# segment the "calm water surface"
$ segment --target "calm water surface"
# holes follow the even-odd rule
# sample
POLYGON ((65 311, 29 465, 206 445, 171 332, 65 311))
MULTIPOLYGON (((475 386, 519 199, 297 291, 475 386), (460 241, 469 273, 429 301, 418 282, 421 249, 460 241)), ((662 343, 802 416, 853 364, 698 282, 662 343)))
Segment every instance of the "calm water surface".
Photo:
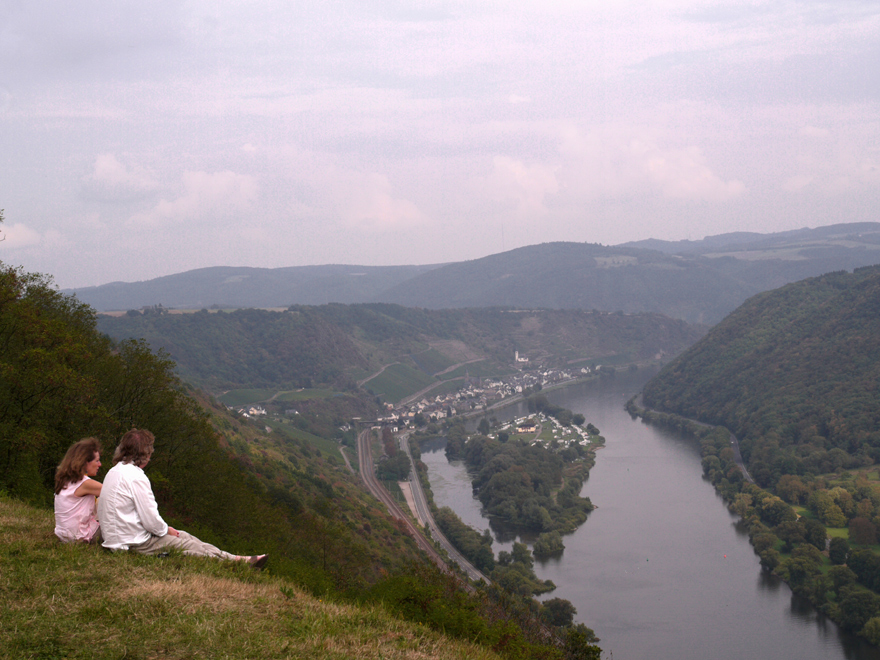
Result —
MULTIPOLYGON (((853 659, 880 660, 879 650, 842 631, 792 594, 788 586, 762 571, 745 534, 710 484, 702 478, 698 445, 693 441, 631 419, 622 406, 639 389, 647 376, 631 373, 608 382, 580 385, 547 394, 552 402, 581 413, 602 431, 606 441, 582 493, 599 506, 574 534, 564 537, 566 548, 561 558, 535 564, 538 577, 553 580, 558 589, 544 597, 568 598, 577 608, 577 618, 596 630, 607 657, 629 660, 647 658, 686 660, 759 658, 813 660, 853 659)), ((490 528, 495 538, 494 552, 512 547, 512 536, 491 525, 472 493, 469 477, 462 463, 446 461, 443 441, 423 446, 422 460, 427 464, 437 506, 451 506, 465 522, 481 530, 490 528)), ((501 420, 525 414, 524 408, 514 406, 494 414, 501 420)))

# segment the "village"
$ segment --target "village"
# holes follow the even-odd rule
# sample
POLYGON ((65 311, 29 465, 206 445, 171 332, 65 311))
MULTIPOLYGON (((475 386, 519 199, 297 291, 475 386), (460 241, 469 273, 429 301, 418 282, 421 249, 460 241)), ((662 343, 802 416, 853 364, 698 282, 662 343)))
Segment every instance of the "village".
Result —
MULTIPOLYGON (((519 371, 503 378, 489 378, 471 377, 465 372, 460 389, 432 396, 428 393, 416 399, 406 398, 397 403, 386 402, 384 413, 371 422, 378 427, 388 427, 395 433, 408 427, 421 426, 457 417, 477 417, 551 387, 567 384, 599 373, 601 365, 586 366, 578 369, 562 369, 543 367, 528 370, 529 359, 516 352, 513 361, 519 371)), ((513 435, 527 435, 536 442, 543 441, 547 443, 558 441, 566 447, 572 442, 587 443, 590 434, 555 423, 550 426, 553 432, 540 430, 549 419, 540 413, 533 418, 523 418, 496 430, 513 435)), ((258 404, 230 408, 246 419, 267 416, 266 408, 258 404)), ((295 409, 287 409, 284 414, 299 414, 295 409)), ((342 430, 347 431, 351 426, 345 425, 342 430)))
MULTIPOLYGON (((585 367, 576 370, 548 368, 523 371, 502 379, 484 379, 465 376, 462 387, 456 391, 432 396, 427 395, 415 401, 404 401, 397 404, 386 403, 386 414, 377 419, 379 425, 391 425, 394 432, 403 427, 439 421, 454 417, 475 417, 547 388, 564 384, 598 373, 601 366, 585 367)), ((529 360, 516 353, 515 358, 518 367, 522 368, 529 360)))

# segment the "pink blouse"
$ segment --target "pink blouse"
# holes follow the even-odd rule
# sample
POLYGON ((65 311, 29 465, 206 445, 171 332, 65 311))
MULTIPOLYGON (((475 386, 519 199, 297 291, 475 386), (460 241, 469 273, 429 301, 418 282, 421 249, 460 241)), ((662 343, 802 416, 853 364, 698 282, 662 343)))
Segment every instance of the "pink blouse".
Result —
POLYGON ((64 542, 82 541, 90 542, 100 526, 96 518, 96 499, 94 495, 85 495, 79 498, 73 493, 90 477, 84 476, 79 481, 70 483, 55 496, 54 503, 56 526, 54 532, 59 539, 64 542))

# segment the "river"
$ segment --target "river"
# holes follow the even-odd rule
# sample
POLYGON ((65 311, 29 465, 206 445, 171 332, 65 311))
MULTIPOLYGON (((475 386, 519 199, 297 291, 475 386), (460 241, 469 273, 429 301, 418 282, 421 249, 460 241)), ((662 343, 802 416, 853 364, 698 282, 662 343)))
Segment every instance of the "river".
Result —
MULTIPOLYGON (((699 447, 695 441, 632 419, 622 407, 628 398, 638 391, 650 373, 622 373, 607 381, 582 384, 548 393, 548 400, 586 416, 607 438, 582 492, 598 507, 575 533, 563 538, 566 548, 560 559, 535 563, 539 579, 552 579, 558 588, 543 598, 564 597, 577 607, 576 619, 595 629, 607 657, 630 660, 648 658, 687 660, 761 658, 811 660, 880 660, 880 651, 838 627, 792 593, 787 585, 762 570, 736 515, 730 514, 710 483, 702 478, 699 447)), ((495 552, 513 546, 510 533, 490 525, 472 491, 465 465, 447 461, 442 440, 424 445, 422 451, 437 506, 451 506, 465 522, 480 530, 491 528, 495 552)), ((500 420, 526 414, 522 404, 493 413, 500 420)))

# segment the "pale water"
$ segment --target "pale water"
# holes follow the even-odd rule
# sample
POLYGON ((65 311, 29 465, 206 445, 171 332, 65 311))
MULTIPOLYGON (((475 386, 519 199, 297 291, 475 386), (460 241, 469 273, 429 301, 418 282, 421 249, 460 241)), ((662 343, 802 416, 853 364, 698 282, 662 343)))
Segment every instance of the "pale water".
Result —
MULTIPOLYGON (((583 491, 598 507, 574 534, 564 537, 565 551, 560 559, 535 563, 538 577, 553 580, 558 588, 543 598, 561 597, 570 600, 577 609, 576 619, 595 629, 607 657, 630 660, 648 658, 687 660, 759 658, 813 660, 880 659, 879 650, 844 632, 791 593, 787 585, 763 571, 745 533, 701 472, 699 447, 693 440, 634 421, 622 407, 628 398, 638 391, 648 374, 620 374, 610 381, 580 385, 547 394, 552 402, 581 413, 607 438, 583 491)), ((512 539, 504 530, 491 527, 473 494, 464 464, 446 461, 443 442, 435 442, 422 448, 437 506, 451 506, 465 522, 479 529, 492 528, 495 552, 512 547, 512 539)), ((493 414, 501 420, 524 414, 526 409, 514 406, 493 414)))

